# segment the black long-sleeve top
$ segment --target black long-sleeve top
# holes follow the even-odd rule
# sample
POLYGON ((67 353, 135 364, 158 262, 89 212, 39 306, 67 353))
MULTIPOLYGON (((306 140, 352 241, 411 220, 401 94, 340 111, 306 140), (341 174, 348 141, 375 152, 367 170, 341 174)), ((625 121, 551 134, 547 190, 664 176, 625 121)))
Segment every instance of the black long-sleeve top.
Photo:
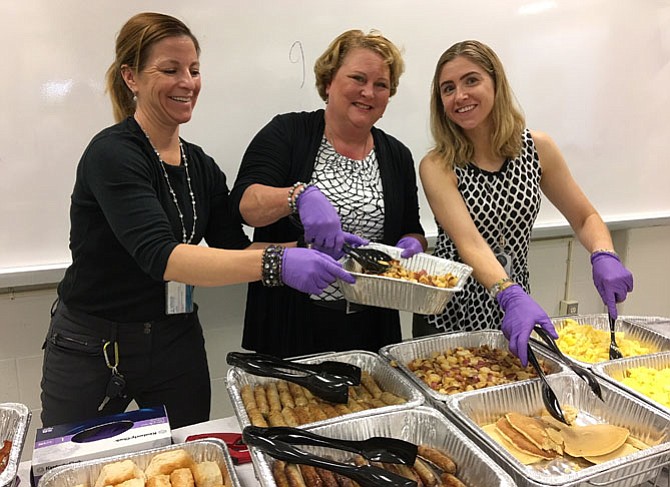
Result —
MULTIPOLYGON (((70 247, 73 260, 58 288, 59 298, 71 309, 118 322, 140 322, 160 319, 165 316, 165 285, 163 277, 170 253, 182 240, 182 226, 161 166, 165 167, 183 215, 187 236, 191 234, 193 214, 184 165, 174 166, 162 163, 134 118, 129 118, 98 133, 90 142, 78 164, 70 209, 70 247)), ((243 231, 241 224, 230 210, 229 191, 224 174, 212 158, 196 145, 182 141, 195 196, 197 220, 194 245, 204 239, 210 247, 245 249, 250 243, 243 231)))
MULTIPOLYGON (((311 112, 289 113, 275 116, 252 140, 245 153, 231 195, 231 205, 237 212, 244 191, 252 184, 256 183, 276 187, 288 187, 298 181, 310 181, 319 147, 324 133, 324 109, 311 112)), ((308 344, 301 347, 296 343, 304 343, 314 325, 308 314, 309 296, 287 287, 271 288, 263 287, 261 283, 251 283, 248 288, 243 347, 253 350, 285 356, 310 352, 308 344)), ((374 127, 372 131, 382 184, 385 212, 382 242, 394 246, 402 235, 410 233, 424 234, 419 217, 418 194, 413 158, 408 148, 395 138, 374 127)), ((300 232, 286 217, 272 224, 254 230, 254 241, 275 242, 296 241, 300 232)), ((397 327, 399 337, 399 319, 397 313, 379 309, 379 327, 397 327)), ((347 319, 347 315, 341 312, 341 320, 347 319)), ((357 348, 357 343, 351 343, 351 348, 357 348)))

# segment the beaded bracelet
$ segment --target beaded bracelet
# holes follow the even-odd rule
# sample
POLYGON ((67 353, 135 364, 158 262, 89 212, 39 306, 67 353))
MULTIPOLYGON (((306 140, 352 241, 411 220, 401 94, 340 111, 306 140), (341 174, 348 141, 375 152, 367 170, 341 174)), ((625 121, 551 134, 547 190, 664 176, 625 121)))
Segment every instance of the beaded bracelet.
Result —
POLYGON ((497 294, 508 286, 503 287, 507 282, 511 285, 516 284, 510 277, 506 277, 501 279, 495 283, 490 287, 488 291, 490 295, 494 298, 498 295, 497 294))
POLYGON ((299 181, 294 183, 289 191, 288 196, 288 205, 291 212, 293 214, 297 213, 297 201, 299 196, 311 185, 299 181))
POLYGON ((618 255, 614 250, 604 249, 606 248, 600 248, 602 249, 597 249, 590 253, 593 255, 597 253, 604 253, 611 254, 615 256, 619 256, 618 255))
POLYGON ((282 275, 282 266, 284 247, 277 245, 270 245, 264 249, 262 256, 262 276, 261 280, 263 285, 267 287, 273 287, 282 286, 283 284, 281 277, 282 275))

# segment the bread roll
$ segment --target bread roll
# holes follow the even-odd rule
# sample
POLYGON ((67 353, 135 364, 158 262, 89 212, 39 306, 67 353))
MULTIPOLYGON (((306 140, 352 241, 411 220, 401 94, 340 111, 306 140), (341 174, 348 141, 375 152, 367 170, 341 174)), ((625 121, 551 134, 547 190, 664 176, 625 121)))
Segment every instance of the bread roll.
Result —
POLYGON ((187 467, 188 468, 179 468, 174 470, 170 475, 170 480, 172 487, 195 487, 193 475, 191 469, 187 467))
POLYGON ((145 479, 144 473, 142 471, 131 459, 121 461, 108 464, 103 467, 97 479, 94 487, 104 487, 108 485, 116 485, 130 479, 137 478, 145 479))
POLYGON ((162 475, 158 475, 148 478, 146 482, 146 487, 171 487, 170 476, 166 474, 162 475))
POLYGON ((196 464, 193 467, 193 475, 196 487, 212 487, 216 485, 224 484, 223 476, 220 468, 217 462, 213 461, 204 461, 196 464))
POLYGON ((145 487, 145 478, 143 477, 141 478, 135 478, 129 479, 121 483, 114 486, 115 487, 145 487))
POLYGON ((147 478, 163 474, 170 474, 175 470, 181 468, 190 468, 193 466, 194 462, 190 454, 183 449, 176 449, 156 454, 151 460, 145 471, 147 478))

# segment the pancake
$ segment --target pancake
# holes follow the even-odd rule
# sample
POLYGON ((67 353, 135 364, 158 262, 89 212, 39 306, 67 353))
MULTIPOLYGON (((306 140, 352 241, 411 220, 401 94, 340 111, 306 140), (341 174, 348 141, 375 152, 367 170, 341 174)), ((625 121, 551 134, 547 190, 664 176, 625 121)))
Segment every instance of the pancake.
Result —
POLYGON ((629 435, 628 429, 608 424, 599 423, 585 426, 573 426, 560 430, 564 440, 564 451, 570 455, 577 457, 590 457, 606 455, 620 448, 626 441, 629 435))
POLYGON ((621 447, 605 455, 597 456, 584 456, 585 459, 592 463, 597 464, 603 463, 612 460, 620 458, 631 454, 636 452, 641 451, 628 443, 624 443, 621 447))
POLYGON ((538 448, 542 450, 551 450, 558 451, 561 447, 549 435, 544 425, 537 419, 514 412, 511 412, 504 415, 510 425, 538 448))
POLYGON ((539 456, 529 454, 521 451, 503 437, 499 432, 495 424, 491 423, 482 427, 483 431, 487 433, 492 439, 502 446, 515 458, 525 465, 529 465, 543 460, 543 458, 539 456))
POLYGON ((495 424, 500 434, 517 448, 525 453, 541 457, 545 459, 552 459, 557 456, 555 451, 549 451, 543 450, 527 439, 523 434, 519 433, 516 429, 511 426, 506 417, 501 417, 495 424))

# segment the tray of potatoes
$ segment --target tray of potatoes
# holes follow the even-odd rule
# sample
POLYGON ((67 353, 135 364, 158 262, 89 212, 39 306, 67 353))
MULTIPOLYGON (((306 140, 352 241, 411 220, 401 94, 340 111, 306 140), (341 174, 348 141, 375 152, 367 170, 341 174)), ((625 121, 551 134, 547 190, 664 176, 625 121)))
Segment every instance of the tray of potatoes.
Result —
POLYGON ((352 364, 361 368, 362 374, 360 386, 349 387, 349 395, 347 404, 330 403, 316 396, 304 387, 288 381, 252 375, 234 366, 227 371, 226 385, 234 411, 242 428, 249 425, 265 427, 270 426, 301 426, 315 423, 324 424, 377 413, 391 409, 403 409, 422 405, 425 399, 406 377, 392 367, 376 353, 358 350, 354 351, 325 353, 294 360, 301 363, 317 363, 328 360, 352 364))
MULTIPOLYGON (((589 367, 597 363, 609 362, 609 351, 610 339, 609 320, 607 314, 592 314, 557 317, 551 318, 559 337, 556 342, 563 353, 571 360, 584 367, 589 367)), ((642 325, 642 317, 633 317, 619 316, 616 322, 616 342, 624 357, 642 356, 663 351, 670 351, 670 338, 654 331, 642 325)))
POLYGON ((164 447, 61 466, 49 471, 40 479, 38 487, 216 487, 242 487, 234 469, 232 460, 224 442, 213 438, 172 445, 164 447))
MULTIPOLYGON (((535 372, 531 366, 522 367, 519 360, 508 351, 508 341, 500 331, 485 330, 483 331, 446 333, 420 338, 386 346, 380 350, 380 355, 389 361, 391 365, 401 371, 431 400, 438 403, 447 402, 452 396, 471 391, 512 382, 527 380, 537 377, 535 372)), ((542 348, 532 345, 546 374, 550 374, 567 371, 566 367, 542 348)))
POLYGON ((566 425, 551 418, 544 408, 540 381, 529 381, 476 391, 453 398, 451 406, 455 421, 466 429, 477 444, 522 487, 609 485, 620 487, 630 487, 652 481, 670 461, 670 417, 607 381, 601 382, 603 402, 594 394, 583 380, 570 373, 559 373, 547 377, 570 424, 566 425))

